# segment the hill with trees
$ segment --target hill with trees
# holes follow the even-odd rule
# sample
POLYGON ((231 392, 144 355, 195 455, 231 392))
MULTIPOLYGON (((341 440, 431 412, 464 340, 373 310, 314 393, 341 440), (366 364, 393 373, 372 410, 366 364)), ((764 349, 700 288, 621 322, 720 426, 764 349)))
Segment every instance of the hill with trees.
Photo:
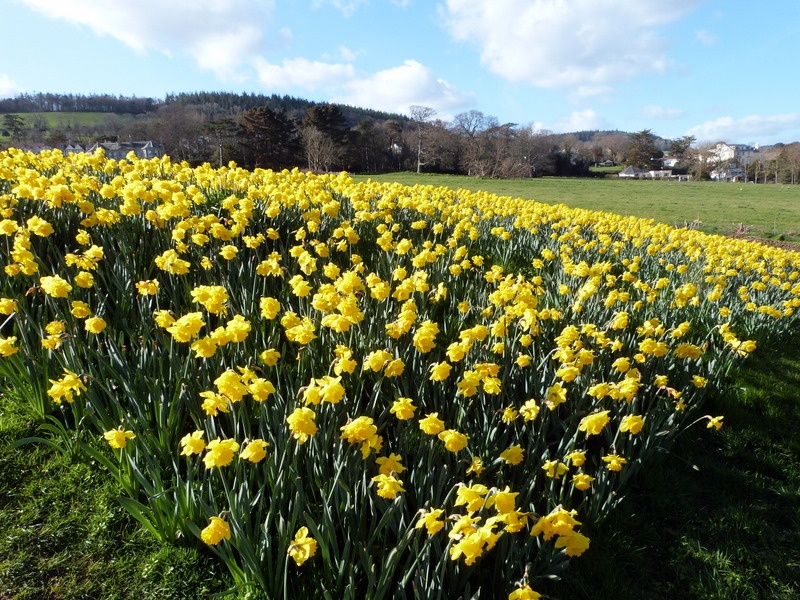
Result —
MULTIPOLYGON (((316 171, 348 170, 357 174, 407 170, 489 177, 590 176, 594 165, 630 165, 644 170, 661 168, 661 158, 670 157, 672 170, 706 180, 720 167, 710 144, 698 148, 692 136, 671 140, 657 136, 650 129, 632 133, 617 131, 583 131, 558 134, 515 123, 504 123, 477 110, 462 112, 449 121, 441 120, 431 107, 415 106, 405 115, 333 103, 321 103, 284 95, 201 91, 169 94, 163 99, 129 97, 106 94, 89 95, 44 93, 26 94, 0 100, 0 145, 61 147, 76 143, 86 148, 99 141, 151 140, 176 160, 199 163, 225 164, 230 161, 249 168, 306 168, 316 171)), ((762 149, 757 160, 739 167, 745 178, 760 181, 800 183, 800 152, 795 144, 762 149)))

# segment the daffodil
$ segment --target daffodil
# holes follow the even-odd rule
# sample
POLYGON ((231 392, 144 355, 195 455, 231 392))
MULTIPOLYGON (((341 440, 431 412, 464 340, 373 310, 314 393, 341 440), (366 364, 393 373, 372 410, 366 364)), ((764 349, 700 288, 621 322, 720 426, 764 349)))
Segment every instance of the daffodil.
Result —
POLYGON ((203 542, 209 545, 216 545, 224 539, 228 541, 231 537, 231 532, 229 524, 223 519, 213 515, 209 520, 209 524, 201 531, 201 538, 203 542))
POLYGON ((123 449, 127 446, 127 441, 136 437, 133 431, 120 428, 104 432, 104 438, 112 448, 119 449, 123 449))
POLYGON ((316 540, 308 536, 308 528, 304 526, 298 529, 293 540, 288 546, 287 553, 295 562, 298 567, 301 566, 308 560, 315 555, 317 548, 317 544, 316 540))

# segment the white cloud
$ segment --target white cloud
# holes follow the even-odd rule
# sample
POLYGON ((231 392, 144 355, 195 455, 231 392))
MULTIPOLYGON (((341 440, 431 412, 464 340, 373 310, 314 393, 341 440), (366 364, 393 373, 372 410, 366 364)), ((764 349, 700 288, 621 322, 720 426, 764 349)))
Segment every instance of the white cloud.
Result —
POLYGON ((610 128, 607 120, 591 109, 587 109, 582 111, 573 111, 570 116, 557 122, 554 128, 555 132, 572 132, 592 130, 602 130, 610 128))
POLYGON ((685 134, 695 136, 698 140, 714 142, 723 141, 730 143, 746 143, 755 142, 765 144, 781 142, 786 143, 797 140, 800 133, 800 112, 775 115, 751 115, 741 118, 727 116, 702 123, 689 129, 685 134))
POLYGON ((681 118, 685 116, 685 112, 681 109, 667 108, 656 105, 648 105, 643 108, 642 111, 643 116, 648 119, 665 120, 681 118))
POLYGON ((699 30, 695 31, 695 39, 696 39, 703 44, 708 46, 713 45, 717 43, 717 36, 704 28, 699 30))
POLYGON ((368 76, 354 79, 346 84, 344 92, 335 101, 357 106, 363 106, 381 110, 397 112, 407 114, 410 105, 420 105, 434 108, 439 114, 439 118, 448 119, 450 112, 466 108, 474 103, 474 97, 459 90, 445 80, 437 77, 430 68, 414 60, 406 60, 403 65, 380 71, 368 76))
POLYGON ((11 98, 22 92, 22 89, 13 81, 12 81, 8 75, 0 73, 0 99, 7 98, 11 98))
POLYGON ((670 62, 665 54, 667 41, 660 36, 660 28, 701 4, 706 0, 674 0, 666 11, 662 2, 655 0, 446 0, 446 7, 442 9, 445 25, 451 36, 458 40, 474 44, 479 49, 482 65, 510 81, 519 81, 546 88, 583 86, 590 89, 629 79, 642 72, 663 71, 670 62))
POLYGON ((78 25, 88 26, 96 35, 113 37, 137 52, 144 53, 152 50, 171 56, 186 53, 202 68, 211 70, 222 79, 235 78, 238 70, 264 48, 264 23, 269 20, 274 8, 274 0, 257 3, 241 0, 139 0, 135 2, 116 0, 21 0, 25 4, 48 18, 65 20, 78 25))
POLYGON ((322 91, 328 101, 406 114, 410 105, 423 105, 436 109, 441 118, 448 118, 448 111, 457 111, 473 104, 474 97, 459 90, 443 79, 437 77, 430 68, 416 61, 406 60, 403 65, 372 73, 360 73, 352 64, 315 61, 304 58, 287 59, 278 64, 272 64, 260 57, 253 60, 259 81, 267 89, 292 93, 296 91, 322 91))
POLYGON ((344 81, 349 81, 356 77, 356 71, 352 65, 337 63, 328 63, 309 60, 305 58, 286 59, 279 65, 272 64, 259 57, 254 62, 260 83, 268 88, 284 89, 301 88, 308 90, 314 90, 340 85, 344 81))

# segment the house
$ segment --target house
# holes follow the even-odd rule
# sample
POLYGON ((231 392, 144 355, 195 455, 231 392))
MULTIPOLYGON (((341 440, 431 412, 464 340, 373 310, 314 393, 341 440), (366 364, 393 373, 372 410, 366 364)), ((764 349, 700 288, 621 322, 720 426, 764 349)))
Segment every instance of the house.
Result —
POLYGON ((731 162, 741 164, 749 164, 759 151, 758 147, 741 144, 728 144, 724 142, 720 142, 710 149, 711 156, 719 163, 726 163, 731 162))
POLYGON ((660 160, 663 168, 672 169, 680 162, 680 158, 671 156, 666 156, 660 160))
POLYGON ((640 169, 632 166, 628 166, 617 175, 621 178, 646 178, 648 175, 648 171, 644 169, 640 169))
POLYGON ((114 159, 124 159, 132 151, 137 157, 145 159, 162 156, 163 152, 160 146, 151 141, 127 142, 107 142, 96 143, 87 150, 88 153, 93 153, 99 149, 103 149, 106 157, 114 159))
POLYGON ((720 166, 711 171, 710 178, 715 181, 721 181, 732 182, 744 180, 746 174, 742 168, 733 164, 727 164, 729 165, 720 166))
POLYGON ((647 179, 662 179, 673 178, 673 171, 669 169, 650 170, 640 169, 632 166, 628 166, 624 170, 620 172, 618 176, 624 178, 647 179))
POLYGON ((66 155, 76 153, 81 153, 85 152, 84 147, 79 144, 68 143, 63 149, 63 153, 66 155))

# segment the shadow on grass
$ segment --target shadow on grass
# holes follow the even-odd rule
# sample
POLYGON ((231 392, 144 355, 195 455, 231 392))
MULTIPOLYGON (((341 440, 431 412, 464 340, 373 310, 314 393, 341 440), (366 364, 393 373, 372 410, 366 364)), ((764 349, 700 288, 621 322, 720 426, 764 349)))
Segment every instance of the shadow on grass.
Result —
POLYGON ((800 346, 795 343, 780 348, 759 350, 737 376, 730 391, 711 401, 708 412, 725 415, 723 430, 710 432, 701 423, 678 442, 673 451, 639 476, 624 502, 596 531, 588 533, 592 539, 590 550, 572 562, 563 580, 538 586, 550 598, 603 600, 688 599, 786 600, 800 598, 800 406, 800 346))
POLYGON ((221 568, 213 558, 192 548, 159 544, 122 510, 116 499, 118 491, 97 466, 68 460, 66 456, 46 446, 33 444, 16 449, 9 446, 16 440, 38 433, 7 397, 0 397, 0 579, 0 600, 72 600, 85 599, 122 600, 163 600, 208 598, 226 587, 221 568))

